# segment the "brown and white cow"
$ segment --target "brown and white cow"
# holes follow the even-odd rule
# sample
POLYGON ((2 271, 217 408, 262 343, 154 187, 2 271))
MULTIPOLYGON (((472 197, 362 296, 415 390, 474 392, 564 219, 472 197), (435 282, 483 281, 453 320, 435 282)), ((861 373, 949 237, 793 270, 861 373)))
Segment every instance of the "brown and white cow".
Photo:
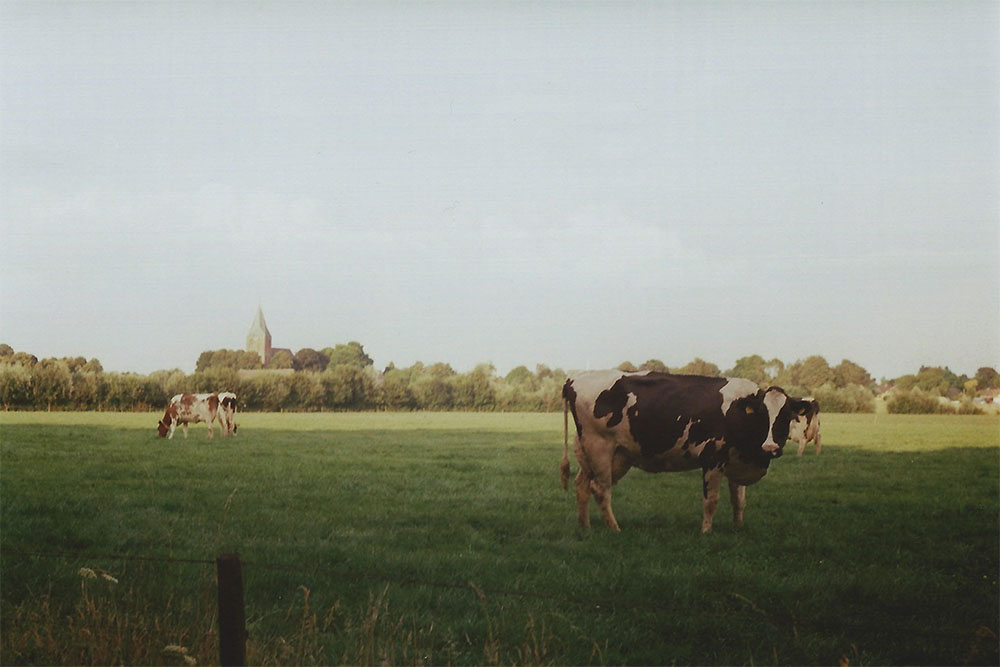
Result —
POLYGON ((173 396, 167 406, 163 417, 158 424, 158 436, 172 438, 178 423, 182 426, 185 438, 187 438, 187 425, 191 423, 206 422, 209 430, 209 439, 213 438, 213 423, 217 417, 219 406, 219 397, 216 393, 196 394, 183 393, 173 396))
POLYGON ((821 449, 821 437, 819 431, 820 426, 819 405, 816 399, 806 398, 801 400, 811 403, 811 407, 807 413, 800 416, 791 423, 789 437, 800 445, 796 455, 802 456, 807 443, 814 440, 816 453, 819 456, 821 449))
POLYGON ((653 372, 630 373, 614 370, 581 373, 567 379, 563 389, 565 430, 564 453, 560 468, 563 487, 567 488, 570 472, 567 411, 572 413, 576 429, 574 449, 580 468, 575 480, 579 524, 589 528, 589 499, 593 495, 609 528, 621 530, 611 508, 612 487, 634 466, 651 473, 701 469, 703 478, 703 533, 710 533, 723 476, 728 479, 735 526, 742 526, 746 486, 763 479, 772 460, 782 455, 792 421, 810 410, 809 403, 790 397, 777 386, 764 390, 750 380, 665 374, 653 372))
POLYGON ((235 414, 237 410, 237 398, 235 393, 231 392, 221 392, 218 394, 219 402, 218 419, 223 430, 223 435, 228 435, 235 436, 237 429, 235 422, 235 414))

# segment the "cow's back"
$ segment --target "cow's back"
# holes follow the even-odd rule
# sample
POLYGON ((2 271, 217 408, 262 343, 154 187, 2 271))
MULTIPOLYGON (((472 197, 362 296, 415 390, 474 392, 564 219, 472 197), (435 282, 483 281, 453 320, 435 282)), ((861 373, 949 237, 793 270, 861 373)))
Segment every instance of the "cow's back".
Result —
POLYGON ((716 454, 725 434, 725 421, 722 409, 726 399, 727 379, 654 373, 630 373, 604 371, 577 375, 569 379, 564 394, 575 398, 574 416, 578 433, 584 441, 598 439, 611 442, 629 451, 634 465, 653 471, 681 470, 699 467, 706 457, 716 454))

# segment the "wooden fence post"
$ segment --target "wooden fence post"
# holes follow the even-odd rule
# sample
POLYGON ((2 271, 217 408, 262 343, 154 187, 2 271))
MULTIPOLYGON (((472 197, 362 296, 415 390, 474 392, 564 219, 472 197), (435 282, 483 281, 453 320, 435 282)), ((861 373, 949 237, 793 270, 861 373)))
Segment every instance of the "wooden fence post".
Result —
POLYGON ((244 666, 246 661, 245 646, 247 634, 245 623, 245 615, 242 568, 239 554, 225 554, 217 557, 218 607, 219 646, 220 664, 224 666, 244 666))

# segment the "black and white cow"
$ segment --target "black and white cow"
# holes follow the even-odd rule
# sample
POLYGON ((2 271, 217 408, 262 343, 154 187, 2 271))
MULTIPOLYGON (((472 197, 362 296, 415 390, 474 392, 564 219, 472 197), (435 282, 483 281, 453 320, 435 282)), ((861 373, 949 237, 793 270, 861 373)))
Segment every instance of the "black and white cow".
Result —
POLYGON ((750 380, 665 374, 653 372, 630 373, 614 370, 581 373, 567 379, 563 389, 565 429, 564 456, 560 465, 563 488, 567 488, 570 472, 567 411, 572 413, 576 428, 575 451, 580 468, 575 480, 579 523, 589 528, 589 498, 593 495, 609 528, 620 531, 611 506, 612 487, 634 466, 649 472, 670 472, 701 468, 703 477, 703 533, 710 533, 723 476, 728 479, 736 527, 742 525, 746 486, 760 480, 767 472, 771 460, 781 456, 793 420, 808 412, 811 404, 788 396, 782 389, 775 387, 763 390, 750 380))
POLYGON ((815 451, 818 456, 821 451, 821 437, 819 431, 820 426, 819 405, 815 399, 806 398, 802 401, 811 403, 809 411, 792 422, 790 429, 789 437, 800 444, 796 455, 802 455, 808 442, 813 441, 815 445, 815 451))
POLYGON ((217 415, 224 435, 236 436, 237 426, 235 423, 235 414, 237 410, 237 397, 235 393, 231 392, 218 392, 219 406, 217 415))

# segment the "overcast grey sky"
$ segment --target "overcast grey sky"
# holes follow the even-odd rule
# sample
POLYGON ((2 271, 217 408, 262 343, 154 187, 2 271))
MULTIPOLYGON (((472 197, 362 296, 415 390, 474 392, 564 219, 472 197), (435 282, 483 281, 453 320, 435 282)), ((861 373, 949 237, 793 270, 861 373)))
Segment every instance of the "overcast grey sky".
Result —
POLYGON ((997 2, 554 3, 2 2, 0 39, 0 341, 40 356, 97 356, 108 370, 192 369, 201 350, 241 347, 259 303, 278 346, 297 349, 359 340, 378 364, 446 361, 460 371, 492 361, 502 373, 519 364, 596 368, 656 358, 676 367, 698 356, 724 367, 754 352, 789 362, 814 354, 861 363, 875 376, 895 377, 929 363, 968 373, 1000 362, 1000 21, 997 2))

